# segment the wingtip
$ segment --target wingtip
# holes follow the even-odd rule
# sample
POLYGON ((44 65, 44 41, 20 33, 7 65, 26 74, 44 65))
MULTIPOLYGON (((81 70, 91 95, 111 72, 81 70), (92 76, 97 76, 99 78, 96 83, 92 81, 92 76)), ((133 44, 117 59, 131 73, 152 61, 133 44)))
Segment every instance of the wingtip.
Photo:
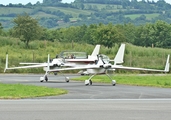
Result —
POLYGON ((4 72, 5 73, 8 67, 8 54, 6 54, 6 60, 4 72))
POLYGON ((169 61, 170 57, 170 55, 169 53, 166 61, 165 69, 164 72, 169 72, 170 70, 169 71, 170 65, 169 61))

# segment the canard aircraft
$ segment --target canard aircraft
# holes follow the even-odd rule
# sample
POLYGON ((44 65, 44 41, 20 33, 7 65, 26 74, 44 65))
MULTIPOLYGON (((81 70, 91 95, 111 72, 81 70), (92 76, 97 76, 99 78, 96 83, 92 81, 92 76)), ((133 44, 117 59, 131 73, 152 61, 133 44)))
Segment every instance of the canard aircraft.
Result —
MULTIPOLYGON (((165 68, 164 70, 154 69, 143 68, 133 67, 129 67, 121 65, 124 61, 123 62, 125 48, 125 44, 121 44, 121 45, 114 59, 115 60, 110 60, 108 56, 102 54, 98 54, 97 56, 97 60, 95 62, 84 65, 76 65, 73 67, 60 68, 54 69, 50 69, 49 65, 48 67, 47 65, 47 73, 50 72, 54 72, 70 70, 85 70, 91 75, 88 80, 85 80, 85 85, 92 85, 92 79, 95 75, 102 74, 106 74, 112 82, 113 87, 114 86, 116 85, 116 81, 112 79, 112 77, 106 72, 109 70, 113 71, 117 69, 132 70, 148 71, 159 72, 165 72, 163 73, 169 72, 169 68, 170 64, 169 61, 170 55, 168 55, 165 66, 165 68), (112 64, 109 62, 111 61, 115 62, 112 64)), ((45 76, 47 75, 46 73, 45 76)))
MULTIPOLYGON (((97 56, 99 53, 100 49, 100 45, 96 45, 91 55, 87 55, 87 53, 85 52, 81 52, 65 51, 61 52, 60 54, 55 57, 57 58, 51 59, 50 58, 48 54, 48 62, 44 63, 25 63, 23 62, 19 64, 26 65, 26 66, 11 67, 10 69, 8 66, 8 53, 6 56, 6 62, 4 72, 6 72, 6 70, 16 69, 37 68, 43 67, 43 70, 46 72, 44 76, 39 78, 41 82, 45 81, 43 80, 48 81, 48 79, 47 74, 50 72, 46 70, 48 69, 52 69, 50 70, 57 69, 63 67, 73 67, 77 65, 82 65, 91 64, 98 60, 97 56)), ((67 77, 65 77, 66 82, 69 82, 69 78, 67 77)), ((56 73, 60 71, 57 71, 53 73, 56 75, 58 74, 56 73)))
MULTIPOLYGON (((85 70, 91 75, 88 80, 85 80, 85 85, 92 85, 92 79, 95 75, 102 74, 106 74, 112 82, 113 87, 114 86, 116 85, 116 81, 112 79, 110 75, 106 72, 109 70, 113 71, 117 69, 132 70, 152 71, 155 72, 169 72, 169 65, 170 67, 169 61, 170 55, 168 55, 166 62, 165 68, 164 70, 154 69, 143 68, 133 67, 129 67, 121 65, 124 61, 123 62, 125 48, 125 44, 121 44, 121 45, 114 59, 115 60, 110 60, 108 56, 101 54, 97 54, 96 57, 97 59, 95 60, 94 58, 94 62, 90 62, 87 64, 73 64, 75 65, 69 64, 69 66, 65 66, 65 64, 54 68, 51 68, 50 63, 51 65, 49 54, 48 57, 48 62, 46 64, 46 68, 45 70, 46 72, 44 76, 39 79, 42 81, 47 79, 47 77, 48 73, 53 72, 57 72, 69 70, 85 70), (114 63, 112 64, 109 62, 113 61, 114 63)), ((69 82, 69 78, 67 77, 66 78, 69 82)), ((8 68, 8 66, 5 67, 9 69, 11 69, 12 68, 8 68)), ((7 64, 7 61, 6 62, 7 64)))

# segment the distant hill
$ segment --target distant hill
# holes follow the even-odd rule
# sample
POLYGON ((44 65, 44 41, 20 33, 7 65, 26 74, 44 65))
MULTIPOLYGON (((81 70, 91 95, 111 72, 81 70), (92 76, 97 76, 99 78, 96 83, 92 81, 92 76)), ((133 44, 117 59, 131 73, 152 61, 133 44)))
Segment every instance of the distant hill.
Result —
POLYGON ((162 20, 166 22, 171 23, 171 5, 167 3, 163 0, 161 0, 157 2, 152 1, 147 1, 143 0, 139 2, 135 1, 123 0, 85 0, 75 0, 73 3, 69 4, 65 3, 61 3, 61 0, 43 0, 43 3, 38 2, 34 4, 29 3, 25 5, 19 4, 10 4, 5 6, 5 5, 0 4, 0 23, 2 23, 2 26, 7 29, 13 27, 13 25, 12 20, 19 14, 27 13, 31 16, 37 19, 43 27, 48 28, 59 28, 63 27, 76 26, 84 24, 88 25, 91 24, 95 24, 102 23, 106 24, 110 22, 114 24, 117 24, 132 23, 136 25, 144 24, 148 22, 154 23, 157 20, 162 20))

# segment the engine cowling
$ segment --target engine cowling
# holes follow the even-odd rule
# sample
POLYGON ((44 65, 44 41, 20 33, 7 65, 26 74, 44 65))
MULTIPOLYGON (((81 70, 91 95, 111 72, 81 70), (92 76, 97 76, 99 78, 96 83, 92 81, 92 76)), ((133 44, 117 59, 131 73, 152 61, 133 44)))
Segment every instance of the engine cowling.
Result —
POLYGON ((103 64, 103 68, 111 68, 113 66, 110 64, 103 64))
POLYGON ((63 63, 63 62, 58 59, 53 59, 52 63, 54 67, 55 66, 59 67, 64 64, 63 63))

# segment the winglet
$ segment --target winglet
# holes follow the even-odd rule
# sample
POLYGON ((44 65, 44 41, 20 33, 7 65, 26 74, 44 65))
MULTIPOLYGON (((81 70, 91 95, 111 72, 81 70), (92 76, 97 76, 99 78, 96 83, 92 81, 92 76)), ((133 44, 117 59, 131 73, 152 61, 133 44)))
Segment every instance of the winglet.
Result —
POLYGON ((48 53, 48 62, 47 71, 51 70, 50 69, 50 55, 48 53))
POLYGON ((121 45, 114 59, 114 65, 123 63, 124 61, 123 62, 125 48, 125 44, 121 44, 121 45))
POLYGON ((170 53, 167 58, 165 68, 164 72, 169 72, 170 62, 169 64, 170 55, 170 53))
POLYGON ((91 55, 92 56, 97 56, 99 53, 100 49, 100 45, 96 45, 96 46, 93 51, 91 55))
POLYGON ((6 62, 4 71, 5 73, 7 68, 8 70, 8 54, 6 54, 6 62))

